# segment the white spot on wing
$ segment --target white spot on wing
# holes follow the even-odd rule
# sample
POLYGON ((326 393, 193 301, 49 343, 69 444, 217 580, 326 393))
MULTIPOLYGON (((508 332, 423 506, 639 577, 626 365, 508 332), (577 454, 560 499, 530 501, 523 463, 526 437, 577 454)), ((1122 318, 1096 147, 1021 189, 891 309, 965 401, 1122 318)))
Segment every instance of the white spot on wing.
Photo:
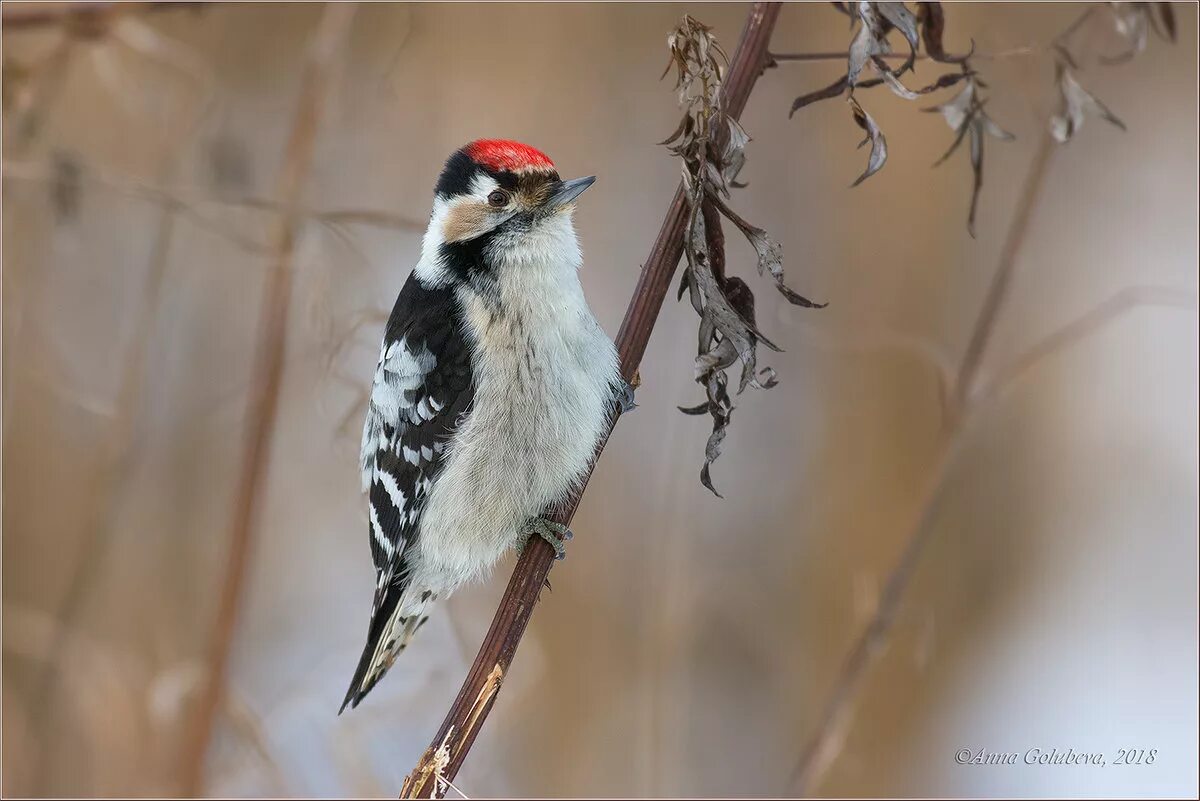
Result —
POLYGON ((364 428, 360 456, 363 492, 367 492, 374 478, 374 456, 377 451, 387 449, 389 444, 385 435, 385 424, 401 430, 406 423, 420 423, 421 417, 411 403, 405 400, 405 393, 415 391, 424 384, 429 373, 436 365, 436 358, 423 344, 416 350, 410 349, 407 340, 402 339, 382 346, 380 358, 377 366, 364 428))
POLYGON ((378 478, 396 509, 402 512, 406 510, 406 499, 403 492, 399 487, 393 475, 385 469, 378 472, 378 478))
POLYGON ((370 508, 371 521, 371 526, 374 538, 389 559, 393 558, 395 551, 394 547, 383 531, 380 523, 377 514, 374 504, 369 504, 370 508))

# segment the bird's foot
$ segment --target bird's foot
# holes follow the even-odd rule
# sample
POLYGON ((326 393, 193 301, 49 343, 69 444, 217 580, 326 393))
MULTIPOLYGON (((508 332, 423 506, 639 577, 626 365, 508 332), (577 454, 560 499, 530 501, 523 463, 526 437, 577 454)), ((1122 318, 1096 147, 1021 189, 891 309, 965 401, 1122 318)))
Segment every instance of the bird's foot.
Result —
POLYGON ((636 386, 640 385, 640 377, 635 373, 633 384, 627 382, 622 379, 621 386, 618 392, 618 400, 622 414, 627 413, 638 407, 635 398, 635 392, 636 386))
POLYGON ((518 553, 523 551, 531 536, 535 533, 544 539, 553 549, 557 560, 563 560, 566 554, 564 542, 573 538, 573 533, 566 525, 543 518, 530 518, 527 522, 517 546, 518 553))

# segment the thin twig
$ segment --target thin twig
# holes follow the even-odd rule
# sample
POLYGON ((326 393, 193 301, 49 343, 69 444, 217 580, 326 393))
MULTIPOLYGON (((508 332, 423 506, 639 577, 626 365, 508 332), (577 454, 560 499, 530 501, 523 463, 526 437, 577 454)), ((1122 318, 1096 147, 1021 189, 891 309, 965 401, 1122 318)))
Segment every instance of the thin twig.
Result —
POLYGON ((1024 244, 1030 221, 1043 185, 1047 164, 1057 143, 1048 131, 1043 131, 1002 250, 999 261, 958 371, 951 401, 951 416, 957 416, 961 414, 979 370, 988 345, 995 330, 996 320, 1007 298, 1018 257, 1024 244))
MULTIPOLYGON (((771 60, 778 62, 811 62, 846 61, 850 53, 843 51, 821 51, 805 53, 770 53, 771 60)), ((1033 54, 1041 51, 1037 46, 1023 45, 992 53, 975 53, 945 56, 944 60, 958 62, 968 57, 974 60, 997 60, 1033 54)), ((910 57, 910 53, 896 52, 898 53, 876 54, 876 57, 883 59, 903 60, 910 57)), ((932 58, 927 54, 919 53, 915 55, 915 60, 928 60, 932 58)))
MULTIPOLYGON (((491 708, 525 630, 553 561, 553 551, 546 542, 538 541, 525 548, 515 568, 487 635, 460 691, 431 744, 406 779, 400 795, 405 798, 441 797, 446 781, 453 781, 491 708)), ((681 255, 688 210, 687 198, 681 184, 675 194, 639 280, 616 340, 623 377, 632 382, 681 255)), ((767 47, 781 9, 780 4, 759 2, 752 6, 722 89, 725 112, 736 120, 743 110, 757 78, 768 65, 767 47)), ((569 523, 583 491, 583 485, 552 515, 559 523, 569 523)), ((607 431, 615 424, 620 411, 613 409, 607 431)), ((597 448, 597 457, 607 441, 607 433, 597 448)))
POLYGON ((4 9, 1 18, 4 32, 27 30, 62 24, 93 25, 107 17, 119 13, 174 10, 188 8, 196 8, 204 4, 191 2, 46 2, 4 9))
POLYGON ((301 223, 295 212, 312 166, 318 129, 338 57, 343 50, 356 9, 355 4, 326 3, 305 67, 297 109, 275 192, 287 212, 279 217, 272 237, 276 254, 264 289, 259 338, 252 366, 252 380, 247 399, 244 447, 228 544, 229 553, 216 616, 206 684, 199 698, 195 723, 183 754, 182 786, 186 794, 194 797, 202 787, 207 752, 216 716, 224 691, 228 664, 257 517, 263 493, 283 371, 287 321, 291 292, 294 250, 301 223))
MULTIPOLYGON (((844 51, 825 51, 821 52, 799 53, 770 53, 771 60, 778 62, 809 62, 842 61, 847 60, 849 54, 844 51)), ((877 54, 880 59, 909 59, 909 53, 889 53, 887 54, 877 54)), ((914 59, 921 60, 930 58, 925 54, 917 54, 914 59)))
POLYGON ((1197 305, 1196 295, 1180 289, 1155 286, 1132 286, 1120 290, 1102 302, 1044 337, 1015 358, 993 377, 980 383, 979 387, 971 393, 969 400, 972 409, 977 409, 981 403, 995 398, 1046 358, 1080 341, 1134 309, 1149 307, 1195 310, 1197 305))
POLYGON ((1099 4, 1093 3, 1088 6, 1080 15, 1080 16, 1065 29, 1057 35, 1053 41, 1053 45, 1064 45, 1071 36, 1082 27, 1095 12, 1099 8, 1099 4))
MULTIPOLYGON (((226 228, 198 211, 201 206, 210 205, 229 209, 253 209, 276 214, 291 214, 305 220, 313 220, 332 228, 339 225, 361 225, 403 231, 422 232, 425 226, 423 222, 385 211, 367 208, 337 208, 325 210, 297 204, 287 209, 279 201, 255 197, 211 197, 199 189, 150 183, 100 170, 91 165, 83 164, 80 170, 80 180, 160 205, 175 207, 199 227, 223 237, 252 253, 272 253, 271 249, 226 228)), ((4 178, 51 183, 57 180, 50 163, 4 159, 1 163, 4 178)))
POLYGON ((1056 143, 1047 131, 1040 139, 1004 243, 1000 258, 977 319, 955 383, 950 410, 942 430, 933 469, 920 496, 917 511, 904 539, 906 544, 888 578, 873 616, 847 653, 813 734, 803 750, 791 778, 791 788, 800 795, 810 794, 837 756, 850 728, 855 702, 867 674, 884 650, 906 591, 933 533, 947 474, 961 442, 960 434, 970 413, 969 394, 980 369, 1000 313, 1008 297, 1012 279, 1041 192, 1056 143))
POLYGON ((838 755, 850 730, 856 698, 870 668, 883 653, 906 590, 934 531, 933 523, 936 519, 950 466, 954 460, 958 438, 942 440, 934 460, 933 468, 922 489, 916 506, 917 512, 904 537, 906 544, 883 589, 872 617, 845 657, 837 679, 827 699, 815 734, 808 742, 793 773, 791 787, 797 796, 808 796, 838 755))

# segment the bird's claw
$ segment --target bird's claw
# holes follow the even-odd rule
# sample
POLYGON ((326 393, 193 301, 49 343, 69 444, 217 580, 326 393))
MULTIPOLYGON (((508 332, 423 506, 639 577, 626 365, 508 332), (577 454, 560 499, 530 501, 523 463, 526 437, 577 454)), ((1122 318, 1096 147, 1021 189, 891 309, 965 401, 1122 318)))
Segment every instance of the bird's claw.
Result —
POLYGON ((622 385, 618 393, 618 400, 622 413, 627 413, 638 407, 635 398, 635 386, 622 379, 622 385))
POLYGON ((530 518, 525 527, 522 537, 518 542, 517 549, 519 553, 523 551, 531 536, 536 533, 553 548, 556 560, 561 560, 565 558, 566 552, 564 542, 573 539, 573 533, 566 525, 543 518, 530 518))

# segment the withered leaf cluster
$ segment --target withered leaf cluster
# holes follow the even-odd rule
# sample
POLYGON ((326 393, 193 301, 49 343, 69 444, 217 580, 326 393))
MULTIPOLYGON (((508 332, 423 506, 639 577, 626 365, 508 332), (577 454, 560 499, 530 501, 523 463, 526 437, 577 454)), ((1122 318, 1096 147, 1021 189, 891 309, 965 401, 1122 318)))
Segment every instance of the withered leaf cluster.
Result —
POLYGON ((1177 26, 1171 2, 1116 2, 1108 4, 1117 34, 1126 41, 1126 49, 1116 55, 1101 58, 1102 63, 1115 64, 1130 60, 1145 49, 1148 37, 1148 30, 1152 29, 1162 40, 1174 43, 1176 39, 1177 26))
MULTIPOLYGON (((1055 68, 1055 83, 1058 89, 1058 113, 1050 118, 1050 134, 1061 143, 1067 143, 1081 128, 1088 116, 1097 116, 1124 131, 1126 127, 1120 118, 1081 85, 1075 75, 1079 65, 1067 46, 1066 36, 1061 36, 1054 42, 1055 68)), ((1115 56, 1100 56, 1100 61, 1109 65, 1120 64, 1133 58, 1144 50, 1150 29, 1165 42, 1174 42, 1176 33, 1175 11, 1169 2, 1109 2, 1108 8, 1116 36, 1124 41, 1124 49, 1115 56)))
MULTIPOLYGON (((940 165, 967 141, 973 181, 967 223, 968 232, 974 238, 976 214, 983 178, 984 144, 988 137, 1011 142, 1015 137, 986 114, 985 82, 971 64, 974 42, 964 55, 949 55, 942 44, 946 25, 945 11, 939 2, 917 2, 913 13, 904 3, 863 0, 852 3, 834 2, 834 8, 851 18, 852 37, 848 48, 846 72, 829 85, 797 97, 792 105, 791 114, 817 101, 845 96, 855 123, 866 135, 858 147, 871 146, 865 170, 851 185, 856 186, 883 168, 889 155, 885 133, 856 96, 856 91, 883 85, 907 101, 959 84, 963 85, 953 99, 923 110, 940 113, 953 132, 952 144, 934 166, 940 165), (929 84, 913 90, 901 78, 912 70, 920 47, 932 62, 956 65, 957 71, 942 74, 929 84), (892 52, 891 34, 903 39, 909 53, 896 67, 888 66, 892 52)), ((1075 74, 1079 68, 1067 45, 1071 36, 1105 6, 1116 33, 1126 46, 1118 55, 1100 58, 1104 64, 1126 61, 1145 49, 1150 29, 1165 41, 1175 41, 1177 28, 1174 11, 1170 2, 1114 2, 1086 5, 1077 20, 1054 39, 1048 49, 1054 56, 1060 111, 1050 119, 1050 132, 1058 142, 1069 142, 1088 116, 1097 116, 1124 130, 1125 125, 1109 108, 1081 85, 1075 74)))
POLYGON ((856 96, 855 91, 883 85, 896 95, 907 100, 916 100, 925 95, 963 83, 965 87, 954 100, 928 110, 941 111, 954 132, 955 138, 947 156, 969 137, 974 180, 967 230, 974 236, 975 209, 982 181, 983 133, 1005 139, 1013 138, 982 112, 983 103, 978 90, 984 85, 969 63, 974 46, 964 55, 950 55, 944 47, 945 13, 939 2, 918 2, 915 13, 902 2, 880 2, 862 0, 852 4, 835 4, 839 10, 851 17, 853 34, 849 47, 846 72, 830 85, 798 97, 792 104, 791 114, 816 101, 845 95, 855 123, 866 135, 858 147, 871 146, 865 170, 851 185, 856 186, 883 168, 889 156, 886 137, 874 119, 856 96), (914 70, 914 64, 921 47, 929 59, 937 63, 954 65, 956 69, 938 76, 932 83, 915 89, 906 85, 901 76, 914 70), (899 33, 908 49, 908 56, 894 68, 886 59, 893 53, 889 35, 899 33), (868 70, 874 77, 863 77, 868 70))
POLYGON ((1124 123, 1108 109, 1108 107, 1080 85, 1072 70, 1073 62, 1065 50, 1056 62, 1056 80, 1060 94, 1060 111, 1050 119, 1051 135, 1060 143, 1067 143, 1082 126, 1085 119, 1089 114, 1102 118, 1124 131, 1126 127, 1124 123))
POLYGON ((723 112, 719 94, 728 59, 709 28, 686 14, 667 40, 671 59, 663 76, 675 69, 678 99, 685 113, 673 134, 663 142, 680 161, 690 212, 684 236, 684 250, 687 266, 681 278, 679 297, 686 293, 700 318, 697 355, 694 365, 695 380, 706 390, 704 403, 680 410, 689 414, 710 414, 713 424, 700 474, 701 484, 719 496, 711 480, 710 466, 719 456, 734 407, 727 370, 741 363, 736 395, 750 386, 766 390, 778 382, 771 367, 757 367, 757 348, 760 343, 773 351, 781 350, 757 328, 754 309, 755 297, 747 282, 725 273, 726 256, 722 217, 738 228, 755 252, 758 274, 770 276, 777 290, 793 305, 814 308, 822 307, 785 285, 781 246, 764 231, 741 217, 730 207, 730 189, 742 186, 736 180, 745 162, 745 148, 751 139, 738 122, 723 112))
POLYGON ((968 215, 968 232, 974 238, 977 203, 983 180, 983 147, 985 134, 1004 141, 1010 141, 1016 138, 993 121, 984 110, 984 101, 980 99, 978 89, 986 86, 971 72, 963 89, 948 102, 922 110, 941 113, 948 125, 955 133, 955 138, 947 151, 935 162, 935 166, 942 164, 955 152, 965 139, 969 139, 969 152, 973 175, 973 186, 968 215))
MULTIPOLYGON (((1087 11, 1062 35, 1057 38, 1051 48, 1055 58, 1055 81, 1060 97, 1059 111, 1050 119, 1050 132, 1058 143, 1069 142, 1082 126, 1088 116, 1100 117, 1123 131, 1127 127, 1106 105, 1081 85, 1075 73, 1081 68, 1068 47, 1068 38, 1088 17, 1095 6, 1087 11)), ((1115 34, 1124 42, 1125 48, 1115 56, 1101 56, 1100 62, 1110 65, 1126 62, 1146 49, 1149 30, 1153 30, 1164 41, 1175 42, 1177 30, 1173 7, 1170 2, 1111 2, 1106 4, 1115 34)))

